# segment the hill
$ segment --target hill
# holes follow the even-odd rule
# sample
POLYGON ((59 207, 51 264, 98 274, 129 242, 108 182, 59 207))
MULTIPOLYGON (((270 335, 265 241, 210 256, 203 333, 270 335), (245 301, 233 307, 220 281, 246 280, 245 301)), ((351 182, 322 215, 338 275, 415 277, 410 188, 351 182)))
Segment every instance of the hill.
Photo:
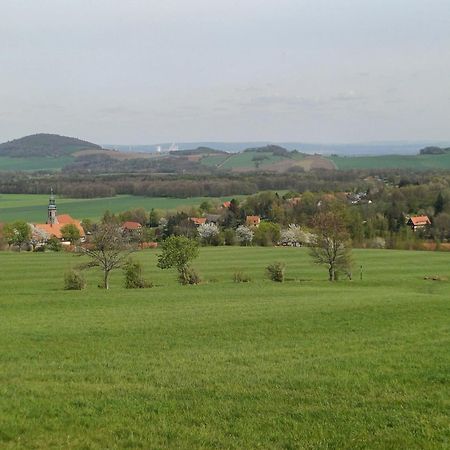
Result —
POLYGON ((40 157, 58 157, 71 155, 77 151, 89 149, 101 149, 102 147, 96 144, 86 141, 71 137, 62 136, 54 134, 47 134, 41 133, 20 138, 0 144, 0 156, 7 156, 17 158, 40 157))
POLYGON ((172 151, 168 152, 172 155, 177 156, 194 156, 201 155, 199 156, 216 155, 224 155, 228 154, 228 153, 222 150, 218 150, 208 147, 201 146, 194 149, 180 150, 172 151))
POLYGON ((436 155, 445 154, 450 152, 450 147, 448 148, 444 148, 436 146, 429 146, 420 150, 420 154, 423 155, 436 155))

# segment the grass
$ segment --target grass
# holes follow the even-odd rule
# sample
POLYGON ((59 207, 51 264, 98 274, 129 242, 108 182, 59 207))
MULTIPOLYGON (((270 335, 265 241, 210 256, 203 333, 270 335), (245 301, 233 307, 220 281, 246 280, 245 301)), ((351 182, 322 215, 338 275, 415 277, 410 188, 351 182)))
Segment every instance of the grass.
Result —
POLYGON ((285 158, 271 153, 257 152, 243 152, 234 154, 221 165, 222 170, 223 169, 250 168, 255 169, 255 161, 251 160, 255 157, 266 157, 268 158, 258 162, 259 166, 263 167, 266 165, 272 164, 281 160, 285 158))
POLYGON ((49 170, 59 170, 63 167, 73 162, 74 158, 70 156, 52 157, 39 157, 17 158, 8 157, 4 156, 0 156, 0 171, 26 171, 49 170))
MULTIPOLYGON (((200 205, 202 201, 216 202, 221 203, 232 198, 230 197, 217 198, 205 197, 195 197, 182 199, 172 198, 145 197, 124 195, 114 197, 106 198, 83 199, 57 198, 58 214, 66 213, 71 215, 75 218, 81 219, 88 218, 94 220, 99 219, 108 208, 112 213, 117 213, 136 208, 143 208, 149 212, 152 208, 158 209, 167 210, 200 205)), ((41 222, 46 220, 47 216, 48 195, 8 194, 0 194, 0 222, 8 222, 16 220, 22 220, 32 222, 41 222)))
POLYGON ((422 170, 445 169, 450 169, 450 153, 441 155, 394 155, 372 156, 333 157, 327 158, 333 161, 337 168, 342 170, 355 169, 376 169, 380 168, 403 169, 422 170))
POLYGON ((311 265, 305 250, 286 248, 204 248, 195 264, 205 281, 201 286, 177 286, 174 272, 156 269, 156 251, 137 253, 155 287, 147 290, 124 290, 120 271, 113 275, 111 292, 96 289, 99 273, 88 272, 88 290, 81 292, 62 291, 63 271, 81 260, 69 254, 1 253, 0 290, 0 448, 26 448, 120 448, 269 448, 428 449, 449 448, 449 283, 423 280, 424 275, 449 273, 448 254, 393 251, 355 251, 356 265, 364 264, 364 278, 332 284, 326 281, 326 269, 311 265), (275 261, 287 262, 286 283, 273 283, 265 278, 264 267, 275 261), (233 273, 242 268, 253 280, 249 283, 232 283, 233 273))

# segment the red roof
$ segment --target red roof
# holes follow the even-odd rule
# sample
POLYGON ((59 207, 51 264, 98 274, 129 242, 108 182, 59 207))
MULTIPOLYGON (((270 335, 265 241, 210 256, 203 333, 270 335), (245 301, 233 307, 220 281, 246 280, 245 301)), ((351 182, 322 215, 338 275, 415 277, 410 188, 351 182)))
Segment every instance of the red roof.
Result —
POLYGON ((206 218, 201 218, 191 217, 190 219, 195 225, 199 225, 207 223, 206 222, 206 218))
POLYGON ((431 224, 430 220, 427 215, 423 215, 421 216, 412 216, 411 215, 410 220, 414 226, 426 225, 431 224))
POLYGON ((223 201, 222 207, 225 208, 229 208, 231 204, 231 201, 225 201, 224 203, 223 201))
POLYGON ((256 225, 260 224, 261 218, 260 220, 260 216, 247 216, 246 219, 246 224, 249 225, 256 225))
POLYGON ((137 230, 142 228, 142 226, 141 224, 137 222, 128 221, 123 223, 122 228, 128 230, 137 230))
POLYGON ((62 236, 61 228, 69 224, 73 224, 77 228, 80 233, 80 236, 83 237, 85 236, 85 232, 81 225, 81 222, 73 218, 69 215, 65 214, 57 217, 58 223, 52 224, 33 224, 39 230, 50 236, 54 236, 61 240, 62 236))

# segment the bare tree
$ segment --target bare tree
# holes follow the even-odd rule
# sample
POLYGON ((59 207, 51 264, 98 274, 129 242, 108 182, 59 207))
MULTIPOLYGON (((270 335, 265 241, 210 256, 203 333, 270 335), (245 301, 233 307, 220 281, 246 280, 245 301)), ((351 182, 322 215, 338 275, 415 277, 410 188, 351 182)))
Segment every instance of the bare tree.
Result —
POLYGON ((345 220, 343 215, 336 211, 331 210, 320 212, 314 216, 313 220, 314 234, 311 243, 310 253, 315 263, 328 266, 329 281, 337 281, 339 272, 351 275, 351 249, 345 220))
POLYGON ((98 226, 96 230, 91 235, 89 241, 83 249, 84 254, 90 257, 91 261, 81 266, 85 268, 99 267, 103 273, 103 280, 102 287, 109 290, 109 277, 112 270, 120 268, 126 263, 128 255, 136 249, 123 234, 119 226, 114 223, 106 223, 98 226))

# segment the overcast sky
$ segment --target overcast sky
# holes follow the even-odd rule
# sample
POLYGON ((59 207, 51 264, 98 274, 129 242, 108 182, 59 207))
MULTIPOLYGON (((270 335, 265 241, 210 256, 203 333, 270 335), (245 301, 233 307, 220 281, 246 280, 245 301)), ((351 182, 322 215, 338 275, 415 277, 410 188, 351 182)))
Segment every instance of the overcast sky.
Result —
POLYGON ((38 132, 51 132, 83 138, 99 143, 135 144, 174 141, 262 141, 350 142, 397 140, 450 140, 450 0, 0 0, 0 141, 38 132))

